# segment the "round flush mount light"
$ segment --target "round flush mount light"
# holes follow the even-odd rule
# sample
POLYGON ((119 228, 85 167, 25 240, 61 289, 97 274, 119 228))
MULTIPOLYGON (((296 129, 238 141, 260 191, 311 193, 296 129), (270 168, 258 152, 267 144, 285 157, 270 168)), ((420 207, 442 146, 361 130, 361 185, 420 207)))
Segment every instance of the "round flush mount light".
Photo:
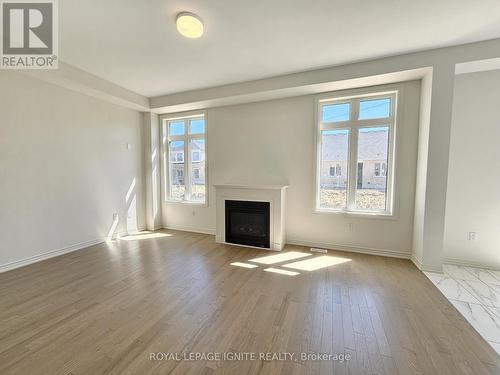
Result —
POLYGON ((192 13, 186 12, 182 12, 177 15, 176 23, 178 32, 182 35, 188 38, 198 38, 202 36, 204 31, 203 21, 196 15, 192 13))

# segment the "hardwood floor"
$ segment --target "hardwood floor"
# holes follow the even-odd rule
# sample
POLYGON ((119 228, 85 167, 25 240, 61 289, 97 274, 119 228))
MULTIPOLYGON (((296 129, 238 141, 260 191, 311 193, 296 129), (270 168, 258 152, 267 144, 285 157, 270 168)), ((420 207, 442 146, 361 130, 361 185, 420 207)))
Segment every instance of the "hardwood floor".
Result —
MULTIPOLYGON (((324 255, 319 253, 308 257, 270 265, 256 264, 257 268, 244 268, 230 264, 277 253, 216 244, 213 236, 173 231, 162 231, 163 237, 102 244, 12 271, 0 274, 0 374, 7 374, 247 374, 475 374, 500 374, 500 358, 423 274, 406 260, 330 251, 328 255, 352 260, 314 271, 286 268, 284 264, 324 255), (298 357, 293 360, 201 361, 150 360, 150 353, 176 353, 182 353, 347 353, 351 358, 347 361, 305 361, 298 357), (265 272, 268 267, 299 272, 294 276, 265 272)), ((284 250, 309 252, 307 248, 289 246, 284 250)))

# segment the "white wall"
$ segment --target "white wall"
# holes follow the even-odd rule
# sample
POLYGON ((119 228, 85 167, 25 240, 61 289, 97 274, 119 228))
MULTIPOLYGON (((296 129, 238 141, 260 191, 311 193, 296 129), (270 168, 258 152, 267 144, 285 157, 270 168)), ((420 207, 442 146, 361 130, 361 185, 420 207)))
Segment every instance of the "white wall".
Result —
POLYGON ((431 104, 432 94, 432 77, 427 75, 421 80, 420 95, 421 93, 420 102, 419 125, 417 162, 415 196, 414 219, 412 248, 413 248, 412 258, 415 263, 421 266, 424 254, 424 228, 426 208, 427 173, 429 141, 431 104))
POLYGON ((101 241, 106 237, 113 222, 113 213, 119 213, 118 230, 122 232, 144 227, 143 166, 142 127, 142 114, 16 73, 2 71, 0 78, 0 270, 21 264, 23 259, 34 257, 52 251, 101 241), (133 145, 127 150, 126 143, 133 145))
MULTIPOLYGON (((403 102, 399 109, 402 113, 402 122, 398 125, 399 139, 397 158, 397 215, 396 219, 362 218, 337 214, 313 214, 314 186, 314 162, 315 126, 314 122, 315 96, 305 96, 286 99, 209 109, 207 113, 208 125, 208 144, 209 184, 228 183, 272 184, 289 183, 286 204, 287 241, 330 246, 376 249, 410 255, 412 242, 420 92, 419 81, 404 83, 403 102)), ((215 194, 212 186, 208 207, 190 206, 177 203, 163 203, 163 224, 169 227, 211 232, 215 230, 215 194)))
POLYGON ((500 268, 500 149, 499 145, 500 135, 500 70, 460 75, 456 76, 454 99, 446 212, 444 250, 445 261, 452 261, 500 268), (472 231, 478 233, 477 241, 469 241, 467 234, 472 231))
POLYGON ((161 157, 159 147, 160 143, 159 134, 159 116, 150 112, 143 112, 144 140, 143 144, 145 153, 144 167, 145 177, 144 183, 145 189, 146 211, 146 225, 148 230, 156 230, 162 227, 161 218, 161 206, 160 171, 161 167, 160 159, 161 157))

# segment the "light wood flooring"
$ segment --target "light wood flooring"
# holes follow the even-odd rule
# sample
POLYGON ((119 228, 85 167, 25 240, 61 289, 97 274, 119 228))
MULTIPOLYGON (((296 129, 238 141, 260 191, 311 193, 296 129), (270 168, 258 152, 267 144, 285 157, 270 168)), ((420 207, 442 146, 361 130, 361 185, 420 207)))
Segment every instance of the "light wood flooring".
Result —
MULTIPOLYGON (((328 255, 351 259, 351 261, 314 271, 294 270, 301 274, 292 276, 266 272, 265 268, 287 269, 282 265, 296 260, 248 269, 230 265, 234 262, 247 262, 253 258, 277 254, 269 251, 216 244, 213 236, 174 231, 161 231, 166 237, 101 244, 12 271, 0 274, 0 374, 140 374, 399 374, 403 375, 416 374, 500 374, 500 358, 425 276, 408 260, 330 251, 328 255), (169 353, 281 353, 349 353, 350 361, 305 361, 298 359, 283 361, 254 360, 242 361, 150 361, 150 353, 169 353)), ((284 251, 309 252, 307 248, 288 246, 284 251)))

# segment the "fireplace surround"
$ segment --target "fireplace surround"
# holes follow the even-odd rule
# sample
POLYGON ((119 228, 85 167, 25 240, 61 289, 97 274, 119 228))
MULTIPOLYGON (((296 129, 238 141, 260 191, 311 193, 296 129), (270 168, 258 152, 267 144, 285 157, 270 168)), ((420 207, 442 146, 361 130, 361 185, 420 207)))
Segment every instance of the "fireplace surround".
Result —
POLYGON ((285 246, 285 221, 284 217, 286 185, 254 185, 232 184, 224 184, 222 185, 214 185, 216 194, 216 241, 219 243, 225 243, 242 246, 250 246, 279 251, 285 246), (261 235, 257 236, 255 231, 259 230, 257 226, 261 227, 264 222, 262 215, 252 215, 245 217, 245 212, 238 212, 233 218, 229 218, 230 224, 236 224, 235 230, 237 239, 231 232, 231 227, 228 227, 226 220, 227 210, 226 201, 231 208, 231 201, 237 201, 246 205, 251 209, 255 209, 259 206, 263 207, 268 206, 268 215, 265 221, 269 226, 264 242, 261 235), (254 239, 260 236, 260 240, 250 243, 244 241, 254 239), (258 221, 252 224, 252 220, 259 218, 258 221))

